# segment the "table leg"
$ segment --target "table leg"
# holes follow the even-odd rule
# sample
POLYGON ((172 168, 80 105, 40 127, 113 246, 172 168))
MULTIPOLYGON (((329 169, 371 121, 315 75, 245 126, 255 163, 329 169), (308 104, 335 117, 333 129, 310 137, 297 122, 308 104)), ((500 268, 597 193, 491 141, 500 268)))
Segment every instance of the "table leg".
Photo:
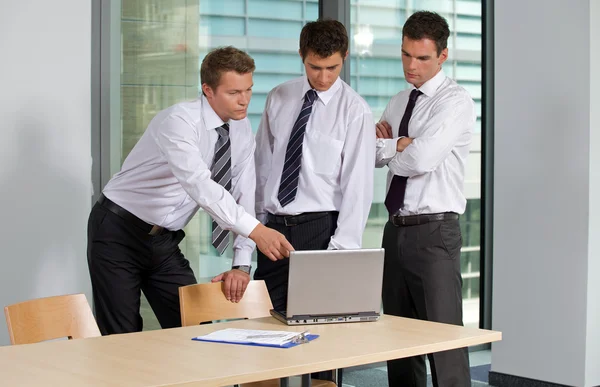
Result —
POLYGON ((301 377, 301 386, 304 387, 311 387, 311 374, 303 374, 301 377))
POLYGON ((334 371, 335 379, 337 386, 343 386, 343 369, 336 369, 338 370, 334 371))

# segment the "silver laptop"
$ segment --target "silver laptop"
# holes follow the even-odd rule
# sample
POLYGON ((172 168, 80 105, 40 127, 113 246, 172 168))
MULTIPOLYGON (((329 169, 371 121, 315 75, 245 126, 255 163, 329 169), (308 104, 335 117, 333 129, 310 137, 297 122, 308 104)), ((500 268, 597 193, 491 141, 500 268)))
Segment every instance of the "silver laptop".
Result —
POLYGON ((359 250, 340 250, 294 251, 290 253, 287 311, 270 310, 272 315, 288 325, 297 325, 331 323, 375 321, 380 318, 384 257, 384 249, 363 249, 359 250))

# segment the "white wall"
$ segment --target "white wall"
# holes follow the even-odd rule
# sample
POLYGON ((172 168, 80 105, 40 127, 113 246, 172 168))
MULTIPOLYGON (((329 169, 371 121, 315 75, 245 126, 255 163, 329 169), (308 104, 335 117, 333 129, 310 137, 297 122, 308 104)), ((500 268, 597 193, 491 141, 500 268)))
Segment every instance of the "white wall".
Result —
POLYGON ((590 72, 590 144, 589 148, 590 156, 590 191, 589 246, 587 305, 586 378, 590 385, 600 385, 600 108, 600 76, 597 66, 600 61, 600 0, 590 0, 590 61, 591 65, 590 72))
POLYGON ((598 254, 600 250, 600 211, 598 191, 600 187, 600 140, 597 133, 591 137, 591 121, 597 124, 597 118, 591 115, 590 94, 595 86, 589 84, 597 63, 590 60, 590 0, 502 0, 495 2, 495 116, 493 327, 503 332, 503 341, 492 346, 492 371, 573 386, 591 386, 600 384, 598 347, 600 330, 598 315, 598 254))
MULTIPOLYGON (((91 289, 86 258, 86 236, 87 218, 91 205, 91 115, 90 77, 91 55, 91 2, 79 0, 20 0, 0 2, 0 124, 3 139, 0 143, 0 306, 33 298, 60 294, 85 292, 91 304, 91 289)), ((9 344, 4 318, 0 318, 0 345, 9 344)))

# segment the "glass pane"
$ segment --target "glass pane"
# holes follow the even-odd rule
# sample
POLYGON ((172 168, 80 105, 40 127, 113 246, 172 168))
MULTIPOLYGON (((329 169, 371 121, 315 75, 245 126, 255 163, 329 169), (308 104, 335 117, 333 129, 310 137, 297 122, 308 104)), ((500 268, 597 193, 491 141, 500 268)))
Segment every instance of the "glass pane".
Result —
MULTIPOLYGON (((479 326, 479 289, 481 206, 480 196, 481 176, 481 53, 481 1, 437 0, 351 0, 351 85, 371 106, 375 120, 379 120, 390 98, 400 91, 409 87, 404 78, 400 53, 402 26, 408 16, 416 10, 424 9, 438 12, 448 20, 451 32, 449 43, 449 59, 444 65, 444 72, 468 90, 475 102, 478 118, 465 176, 465 192, 468 202, 465 214, 461 218, 463 241, 461 264, 463 279, 464 323, 470 326, 479 326)), ((388 215, 383 202, 386 190, 386 169, 377 169, 375 178, 374 199, 363 241, 365 247, 381 247, 382 231, 388 215)))
MULTIPOLYGON (((111 150, 111 159, 116 160, 110 171, 115 174, 156 113, 178 102, 196 98, 199 94, 199 65, 207 52, 219 46, 232 45, 249 52, 256 62, 254 94, 248 111, 253 129, 257 130, 267 94, 275 85, 301 75, 303 70, 297 51, 299 34, 304 22, 318 18, 318 0, 121 0, 121 16, 120 25, 121 49, 119 53, 121 65, 120 93, 113 98, 113 104, 120 98, 121 125, 112 128, 111 138, 118 139, 111 150)), ((230 268, 232 256, 231 246, 222 256, 218 256, 210 243, 210 218, 201 210, 185 228, 186 237, 179 247, 190 262, 199 282, 207 282, 215 275, 230 268)), ((141 306, 145 329, 159 328, 158 323, 144 298, 141 306)))

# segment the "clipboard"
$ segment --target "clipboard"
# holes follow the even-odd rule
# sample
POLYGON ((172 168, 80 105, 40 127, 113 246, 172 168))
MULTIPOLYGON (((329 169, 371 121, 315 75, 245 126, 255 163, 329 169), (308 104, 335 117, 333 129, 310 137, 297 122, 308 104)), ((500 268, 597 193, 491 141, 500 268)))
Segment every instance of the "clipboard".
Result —
POLYGON ((192 338, 192 340, 197 341, 242 345, 257 346, 279 348, 289 348, 297 346, 301 344, 307 343, 319 337, 318 335, 305 332, 274 331, 246 330, 230 328, 213 332, 207 335, 192 338))

